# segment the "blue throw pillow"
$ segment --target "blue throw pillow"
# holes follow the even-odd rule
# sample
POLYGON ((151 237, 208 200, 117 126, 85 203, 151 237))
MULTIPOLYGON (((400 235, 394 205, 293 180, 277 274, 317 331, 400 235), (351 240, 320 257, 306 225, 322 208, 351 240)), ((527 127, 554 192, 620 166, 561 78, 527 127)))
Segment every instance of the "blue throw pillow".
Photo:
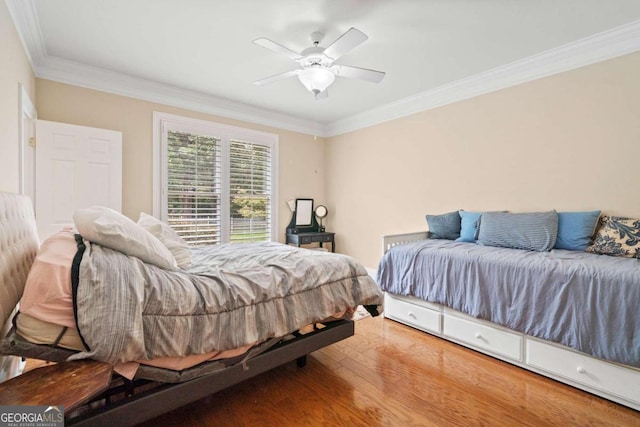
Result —
POLYGON ((558 249, 563 249, 577 251, 585 251, 587 247, 591 244, 591 240, 596 228, 601 211, 596 211, 574 212, 558 212, 558 236, 554 247, 558 249))
POLYGON ((461 220, 460 237, 457 238, 456 241, 461 242, 466 242, 475 243, 476 237, 477 228, 476 224, 482 213, 478 212, 463 211, 461 210, 459 214, 461 220))
POLYGON ((439 215, 426 215, 426 220, 428 224, 429 232, 430 233, 429 237, 433 239, 443 239, 454 240, 460 236, 461 219, 457 211, 452 212, 439 215))
POLYGON ((479 222, 478 244, 536 251, 548 251, 552 249, 556 241, 558 229, 558 214, 554 211, 547 212, 523 213, 503 213, 491 212, 483 213, 479 222))

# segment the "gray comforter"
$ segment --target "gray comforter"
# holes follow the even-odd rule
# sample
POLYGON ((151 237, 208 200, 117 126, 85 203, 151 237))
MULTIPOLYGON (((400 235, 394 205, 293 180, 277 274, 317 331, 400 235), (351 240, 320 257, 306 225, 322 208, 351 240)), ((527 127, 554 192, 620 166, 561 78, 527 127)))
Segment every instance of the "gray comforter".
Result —
POLYGON ((381 260, 378 272, 378 282, 383 290, 395 294, 415 296, 425 300, 442 304, 475 317, 488 320, 526 334, 559 343, 594 356, 640 368, 640 264, 637 260, 561 250, 538 252, 482 246, 443 240, 425 240, 394 247, 381 260))
POLYGON ((88 357, 111 363, 171 356, 182 356, 236 348, 289 334, 308 324, 325 319, 338 312, 360 305, 372 305, 371 311, 381 310, 382 295, 377 285, 367 274, 366 270, 348 256, 296 248, 276 243, 232 244, 193 249, 193 267, 185 271, 169 272, 107 248, 85 242, 87 246, 78 265, 79 255, 74 263, 74 297, 78 329, 89 350, 73 357, 88 357))

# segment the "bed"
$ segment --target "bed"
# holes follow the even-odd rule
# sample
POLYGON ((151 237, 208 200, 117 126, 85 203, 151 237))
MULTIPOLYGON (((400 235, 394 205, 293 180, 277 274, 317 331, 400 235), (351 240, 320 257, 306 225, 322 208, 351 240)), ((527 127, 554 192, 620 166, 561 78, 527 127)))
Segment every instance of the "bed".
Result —
MULTIPOLYGON (((115 376, 110 389, 67 416, 67 425, 84 425, 135 424, 196 400, 284 363, 297 360, 301 367, 309 353, 354 334, 354 324, 349 318, 356 306, 363 304, 372 315, 381 313, 382 293, 362 266, 347 256, 305 250, 275 243, 225 245, 194 250, 194 262, 187 270, 169 271, 74 235, 77 250, 70 266, 74 325, 82 345, 60 345, 60 339, 73 327, 62 327, 52 343, 37 322, 27 322, 31 329, 23 328, 24 337, 14 326, 2 341, 2 353, 58 361, 90 358, 122 368, 133 363, 133 371, 125 369, 115 376), (169 358, 178 359, 230 351, 232 356, 173 369, 147 362, 169 358)), ((13 310, 23 294, 28 275, 39 256, 39 246, 30 201, 22 196, 0 193, 0 216, 3 226, 0 247, 0 286, 3 324, 11 323, 13 310)), ((17 315, 14 324, 20 326, 21 313, 17 315)))
POLYGON ((428 239, 428 232, 383 236, 383 255, 378 272, 378 281, 385 294, 385 316, 419 329, 638 410, 640 405, 640 317, 636 308, 640 302, 640 265, 636 259, 610 257, 581 252, 558 250, 539 252, 485 246, 446 240, 428 239))

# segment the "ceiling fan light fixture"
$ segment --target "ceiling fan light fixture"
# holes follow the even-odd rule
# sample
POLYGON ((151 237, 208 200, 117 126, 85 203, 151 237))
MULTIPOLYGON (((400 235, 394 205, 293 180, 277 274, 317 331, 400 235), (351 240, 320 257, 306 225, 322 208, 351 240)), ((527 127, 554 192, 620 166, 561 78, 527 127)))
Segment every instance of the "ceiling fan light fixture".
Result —
POLYGON ((303 70, 301 70, 298 74, 299 79, 306 88, 312 93, 317 94, 325 91, 335 80, 335 74, 331 71, 325 68, 317 67, 310 67, 303 70))
POLYGON ((325 48, 318 45, 325 35, 319 32, 315 32, 311 34, 312 45, 299 53, 266 38, 260 38, 252 41, 257 45, 284 55, 298 63, 299 68, 252 82, 259 86, 297 75, 300 81, 314 96, 316 100, 328 98, 327 88, 332 85, 337 77, 344 77, 378 83, 385 77, 385 72, 344 65, 332 64, 339 58, 367 40, 368 38, 363 32, 352 27, 325 48))

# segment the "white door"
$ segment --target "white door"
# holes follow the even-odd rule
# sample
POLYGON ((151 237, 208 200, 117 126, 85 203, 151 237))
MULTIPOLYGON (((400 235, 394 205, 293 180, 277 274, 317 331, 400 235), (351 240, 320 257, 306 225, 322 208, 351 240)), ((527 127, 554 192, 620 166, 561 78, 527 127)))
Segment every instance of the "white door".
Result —
POLYGON ((73 224, 72 215, 76 209, 96 205, 107 206, 120 212, 122 195, 122 132, 39 120, 36 126, 36 160, 35 213, 41 241, 60 230, 61 227, 73 224))

